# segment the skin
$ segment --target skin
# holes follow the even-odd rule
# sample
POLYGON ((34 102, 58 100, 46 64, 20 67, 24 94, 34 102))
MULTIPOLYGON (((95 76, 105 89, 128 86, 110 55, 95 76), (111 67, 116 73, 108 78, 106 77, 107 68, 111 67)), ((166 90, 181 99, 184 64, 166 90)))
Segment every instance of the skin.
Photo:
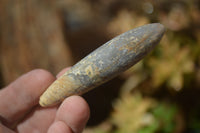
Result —
POLYGON ((71 96, 67 98, 63 101, 61 105, 59 105, 47 108, 43 108, 38 105, 39 97, 52 82, 56 80, 56 78, 62 75, 68 68, 62 70, 55 78, 52 74, 45 70, 39 69, 33 70, 25 74, 20 77, 15 81, 0 91, 0 133, 28 133, 26 132, 33 133, 81 133, 83 130, 89 118, 90 112, 89 107, 86 101, 82 97, 78 96, 71 96))

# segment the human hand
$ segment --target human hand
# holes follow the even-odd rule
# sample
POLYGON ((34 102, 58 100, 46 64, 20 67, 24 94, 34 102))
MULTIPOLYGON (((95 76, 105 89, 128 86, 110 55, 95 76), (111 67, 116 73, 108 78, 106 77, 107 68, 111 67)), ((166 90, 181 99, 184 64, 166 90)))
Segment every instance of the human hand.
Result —
MULTIPOLYGON (((72 96, 65 99, 62 104, 52 107, 47 108, 43 108, 38 105, 39 97, 45 90, 56 78, 52 76, 49 72, 41 69, 37 69, 27 73, 23 75, 15 81, 0 91, 0 133, 16 133, 14 132, 23 133, 47 133, 45 132, 52 133, 81 133, 86 124, 89 117, 90 111, 88 105, 84 99, 79 96, 72 96)), ((63 74, 66 69, 62 70, 57 76, 57 77, 63 74)))

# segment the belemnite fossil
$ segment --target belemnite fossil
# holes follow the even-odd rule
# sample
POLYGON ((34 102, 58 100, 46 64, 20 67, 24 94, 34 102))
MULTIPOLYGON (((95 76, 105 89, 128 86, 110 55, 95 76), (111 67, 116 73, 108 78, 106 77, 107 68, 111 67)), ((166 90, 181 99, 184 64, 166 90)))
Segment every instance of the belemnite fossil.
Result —
POLYGON ((73 66, 69 70, 50 85, 40 98, 39 104, 44 107, 49 106, 55 105, 55 104, 59 103, 69 96, 74 95, 80 95, 96 87, 109 80, 128 69, 139 61, 150 52, 152 51, 154 47, 158 44, 162 37, 165 31, 164 26, 158 23, 154 23, 152 24, 148 24, 128 31, 114 38, 98 48, 73 66))

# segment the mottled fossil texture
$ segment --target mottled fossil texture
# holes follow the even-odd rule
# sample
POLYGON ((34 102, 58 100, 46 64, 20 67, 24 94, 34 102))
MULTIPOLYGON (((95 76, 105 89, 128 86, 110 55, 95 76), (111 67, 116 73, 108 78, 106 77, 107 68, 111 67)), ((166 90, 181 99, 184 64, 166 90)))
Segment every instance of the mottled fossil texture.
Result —
POLYGON ((163 35, 165 31, 164 26, 158 23, 149 24, 133 29, 118 36, 109 41, 91 53, 76 64, 69 70, 52 84, 43 94, 40 98, 40 102, 39 102, 41 106, 50 106, 60 102, 69 96, 74 95, 80 95, 101 84, 111 79, 120 73, 126 70, 132 66, 140 60, 156 46, 159 42, 163 35))

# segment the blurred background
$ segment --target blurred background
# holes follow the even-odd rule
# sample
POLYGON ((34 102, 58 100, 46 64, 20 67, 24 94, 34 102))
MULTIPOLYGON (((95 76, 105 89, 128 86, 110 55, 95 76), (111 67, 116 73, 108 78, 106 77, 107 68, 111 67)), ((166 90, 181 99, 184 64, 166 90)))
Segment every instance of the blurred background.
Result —
POLYGON ((84 133, 200 133, 200 30, 200 0, 99 0, 51 0, 47 1, 41 0, 22 0, 18 1, 6 0, 0 0, 0 87, 7 85, 21 75, 33 69, 40 68, 46 69, 55 75, 63 68, 74 64, 92 51, 112 38, 126 31, 145 24, 157 22, 163 24, 166 28, 166 32, 160 43, 154 51, 130 69, 109 82, 91 91, 83 96, 89 104, 91 109, 91 117, 85 130, 84 133))

